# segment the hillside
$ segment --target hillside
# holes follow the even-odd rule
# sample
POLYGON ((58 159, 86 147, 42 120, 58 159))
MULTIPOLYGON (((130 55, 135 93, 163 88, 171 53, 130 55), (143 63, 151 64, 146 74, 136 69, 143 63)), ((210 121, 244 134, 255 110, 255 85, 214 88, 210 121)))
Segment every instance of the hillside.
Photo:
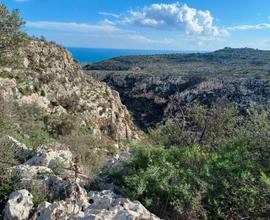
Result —
MULTIPOLYGON (((127 139, 132 137, 132 129, 134 129, 130 116, 126 108, 121 102, 118 93, 110 89, 109 87, 90 78, 85 76, 83 72, 67 50, 54 44, 43 41, 31 41, 27 47, 23 48, 21 61, 16 68, 1 67, 0 72, 0 83, 1 99, 6 102, 16 102, 22 104, 35 104, 45 112, 47 117, 50 121, 59 118, 71 117, 76 115, 78 124, 82 126, 90 124, 93 133, 98 137, 104 134, 109 136, 116 140, 120 140, 127 139)), ((55 128, 55 135, 67 135, 69 131, 59 124, 55 128)))
POLYGON ((0 144, 1 148, 0 161, 0 218, 11 220, 16 219, 101 219, 123 219, 130 218, 159 219, 148 211, 137 201, 133 202, 118 195, 104 186, 101 191, 85 190, 94 179, 94 169, 101 169, 117 152, 121 153, 126 147, 121 142, 138 138, 138 131, 133 124, 130 114, 122 103, 118 94, 106 85, 86 76, 79 65, 73 59, 66 49, 51 42, 30 39, 26 46, 20 48, 19 55, 16 64, 2 63, 0 67, 0 144))
POLYGON ((88 74, 97 79, 106 83, 119 92, 123 102, 133 114, 137 123, 141 128, 146 129, 163 123, 168 120, 182 115, 182 109, 185 108, 195 101, 209 106, 218 100, 224 98, 237 103, 244 109, 253 102, 267 104, 270 100, 269 78, 270 64, 270 51, 263 51, 252 49, 237 49, 225 48, 225 49, 209 53, 160 55, 146 56, 132 56, 116 58, 102 62, 86 65, 84 67, 88 74))
POLYGON ((270 215, 270 108, 269 104, 270 92, 268 63, 269 52, 250 49, 232 49, 228 48, 212 53, 181 55, 167 55, 124 57, 86 65, 88 75, 66 49, 52 42, 28 36, 22 29, 25 22, 20 18, 18 9, 10 12, 4 4, 0 3, 0 219, 9 220, 158 220, 238 219, 252 219, 268 220, 270 215), (133 122, 134 117, 136 124, 147 132, 139 129, 133 122))

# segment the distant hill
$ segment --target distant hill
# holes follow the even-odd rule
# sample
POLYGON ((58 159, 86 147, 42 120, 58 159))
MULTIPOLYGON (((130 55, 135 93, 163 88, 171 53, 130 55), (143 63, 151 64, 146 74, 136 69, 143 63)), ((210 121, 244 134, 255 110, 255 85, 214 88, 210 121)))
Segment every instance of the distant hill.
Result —
POLYGON ((118 71, 128 71, 136 69, 142 72, 158 75, 162 75, 166 74, 171 75, 199 75, 203 76, 210 75, 228 75, 243 77, 251 76, 254 77, 268 76, 270 72, 270 51, 266 51, 247 48, 236 49, 230 48, 225 48, 214 52, 206 53, 176 54, 150 55, 118 57, 101 62, 93 63, 85 66, 84 70, 95 70, 118 71))

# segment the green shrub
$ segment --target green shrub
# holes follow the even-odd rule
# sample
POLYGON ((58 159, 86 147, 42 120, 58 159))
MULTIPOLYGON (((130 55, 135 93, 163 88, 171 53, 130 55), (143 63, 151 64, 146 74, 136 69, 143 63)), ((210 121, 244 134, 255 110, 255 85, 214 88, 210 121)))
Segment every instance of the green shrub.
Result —
POLYGON ((16 190, 17 184, 17 175, 14 173, 9 173, 8 174, 7 169, 6 165, 4 170, 3 168, 3 164, 0 163, 0 173, 1 171, 0 180, 0 211, 3 210, 8 199, 10 194, 15 190, 16 190))
POLYGON ((54 159, 50 161, 50 167, 56 176, 57 175, 58 175, 64 172, 65 170, 64 162, 59 158, 54 158, 54 159))
POLYGON ((199 219, 203 218, 212 219, 265 219, 269 216, 270 192, 269 188, 270 178, 270 165, 269 161, 270 151, 269 145, 270 139, 270 111, 267 107, 257 106, 250 107, 245 117, 240 116, 238 109, 231 105, 216 105, 209 111, 205 111, 204 107, 198 105, 186 111, 186 115, 184 120, 164 126, 156 130, 151 131, 149 139, 152 147, 146 145, 133 148, 134 157, 125 162, 124 169, 104 174, 109 180, 113 182, 130 198, 140 200, 145 206, 158 215, 166 219, 199 219), (152 146, 156 143, 159 147, 152 146))
POLYGON ((259 217, 264 218, 270 201, 269 180, 270 182, 269 174, 264 173, 265 168, 257 163, 257 156, 252 155, 247 141, 238 141, 221 146, 214 152, 208 152, 197 145, 192 147, 182 148, 153 148, 141 147, 134 150, 135 157, 125 163, 125 169, 108 174, 107 177, 122 189, 125 194, 132 199, 139 199, 145 206, 158 215, 167 219, 186 219, 191 217, 194 219, 200 218, 219 219, 238 219, 245 218, 254 219, 259 217))
POLYGON ((184 147, 195 144, 200 144, 208 147, 210 150, 227 141, 238 137, 239 130, 241 129, 245 119, 241 116, 240 111, 234 104, 224 100, 219 100, 209 108, 206 106, 195 103, 184 110, 182 116, 180 119, 172 121, 156 129, 151 129, 149 132, 149 140, 155 145, 163 145, 167 147, 175 146, 180 147, 184 147))

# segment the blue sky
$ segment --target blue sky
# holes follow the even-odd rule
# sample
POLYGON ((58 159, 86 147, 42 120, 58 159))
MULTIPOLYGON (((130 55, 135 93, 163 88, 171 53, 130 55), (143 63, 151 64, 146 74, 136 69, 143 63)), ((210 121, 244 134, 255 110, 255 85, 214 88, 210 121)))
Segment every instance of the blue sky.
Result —
POLYGON ((158 0, 154 1, 150 0, 34 0, 2 0, 10 9, 14 9, 19 8, 22 16, 27 22, 25 29, 30 35, 40 36, 43 35, 49 40, 53 40, 65 46, 70 47, 115 48, 172 50, 215 50, 226 46, 235 47, 249 47, 263 49, 270 49, 270 0, 192 0, 174 1, 158 0))

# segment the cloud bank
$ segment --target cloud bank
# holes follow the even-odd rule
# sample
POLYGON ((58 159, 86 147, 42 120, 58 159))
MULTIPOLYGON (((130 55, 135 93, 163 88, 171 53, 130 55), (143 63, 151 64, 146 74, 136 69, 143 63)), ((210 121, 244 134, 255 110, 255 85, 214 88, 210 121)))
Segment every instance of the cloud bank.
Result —
POLYGON ((260 23, 262 24, 250 25, 243 25, 231 27, 227 28, 227 29, 232 31, 237 30, 257 30, 266 29, 270 29, 270 24, 268 23, 260 23))
POLYGON ((31 28, 41 29, 54 30, 66 31, 85 32, 114 32, 120 30, 114 25, 115 24, 107 19, 103 20, 105 21, 102 21, 98 24, 90 24, 71 22, 64 22, 44 21, 29 21, 26 23, 26 27, 31 28))
POLYGON ((179 31, 184 33, 188 35, 208 35, 216 37, 217 36, 226 35, 227 31, 214 25, 214 19, 209 11, 204 11, 189 7, 185 4, 181 4, 177 2, 173 4, 153 4, 149 6, 145 7, 141 10, 134 10, 130 11, 128 16, 123 20, 124 23, 134 25, 164 30, 170 30, 179 31))

